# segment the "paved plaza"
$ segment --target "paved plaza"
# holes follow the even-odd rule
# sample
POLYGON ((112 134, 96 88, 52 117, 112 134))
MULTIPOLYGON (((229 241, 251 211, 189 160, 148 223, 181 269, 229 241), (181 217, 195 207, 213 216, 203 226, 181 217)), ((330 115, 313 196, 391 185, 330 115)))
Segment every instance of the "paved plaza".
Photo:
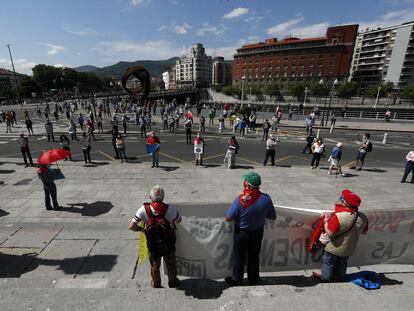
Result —
MULTIPOLYGON (((263 167, 241 164, 232 171, 219 164, 196 168, 192 163, 161 163, 161 169, 151 169, 147 163, 127 163, 97 161, 91 166, 83 167, 71 162, 61 162, 60 166, 67 179, 57 181, 59 202, 64 208, 60 211, 45 211, 42 186, 36 175, 36 168, 24 168, 20 159, 0 158, 0 246, 1 258, 0 279, 2 310, 40 310, 105 309, 126 308, 149 310, 155 299, 165 301, 165 309, 231 310, 272 309, 276 306, 285 310, 307 307, 318 299, 318 310, 330 310, 329 300, 333 292, 345 291, 352 300, 368 300, 365 310, 409 310, 413 302, 414 274, 413 266, 387 265, 360 268, 380 271, 383 280, 381 290, 369 292, 351 283, 319 284, 310 278, 311 270, 264 274, 264 286, 228 288, 223 280, 195 280, 185 279, 179 289, 151 289, 149 282, 149 263, 137 265, 138 235, 127 230, 127 224, 141 203, 148 200, 148 190, 155 184, 161 184, 166 190, 166 203, 185 202, 230 202, 241 190, 241 174, 254 168, 263 178, 263 191, 269 193, 276 205, 314 209, 332 209, 342 189, 348 188, 362 196, 361 210, 375 210, 412 209, 414 200, 413 184, 400 184, 401 170, 396 168, 376 169, 371 167, 342 179, 327 175, 326 164, 319 170, 290 166, 263 167)), ((349 311, 349 304, 341 308, 339 302, 336 309, 349 311)))

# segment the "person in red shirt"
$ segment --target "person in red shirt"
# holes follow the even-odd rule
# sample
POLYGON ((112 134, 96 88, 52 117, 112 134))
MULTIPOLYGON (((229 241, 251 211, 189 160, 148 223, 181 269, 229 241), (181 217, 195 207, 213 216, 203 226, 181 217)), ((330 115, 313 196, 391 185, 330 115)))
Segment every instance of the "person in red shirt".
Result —
POLYGON ((204 140, 201 136, 201 134, 202 133, 198 132, 196 137, 193 142, 194 146, 194 149, 196 166, 204 164, 203 163, 204 145, 204 140))
POLYGON ((349 256, 352 256, 355 251, 359 238, 360 234, 366 234, 368 229, 368 220, 366 215, 358 211, 361 200, 359 196, 347 189, 342 191, 341 196, 335 206, 335 210, 333 214, 325 220, 324 231, 328 235, 329 239, 325 246, 322 261, 321 274, 314 272, 313 276, 323 282, 344 281, 346 277, 346 272, 349 256))
POLYGON ((160 142, 159 138, 155 136, 155 132, 153 131, 152 131, 146 141, 148 153, 151 156, 152 160, 152 168, 157 167, 158 169, 159 165, 159 158, 160 142))

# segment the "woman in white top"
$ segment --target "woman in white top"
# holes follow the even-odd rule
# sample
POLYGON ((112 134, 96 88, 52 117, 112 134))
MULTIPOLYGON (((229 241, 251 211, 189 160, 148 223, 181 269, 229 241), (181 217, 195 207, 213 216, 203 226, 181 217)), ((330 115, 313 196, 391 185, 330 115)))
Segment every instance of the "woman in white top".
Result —
POLYGON ((318 138, 316 142, 312 145, 312 149, 313 155, 311 164, 311 168, 313 169, 318 168, 320 160, 320 159, 325 152, 325 146, 321 138, 318 138))

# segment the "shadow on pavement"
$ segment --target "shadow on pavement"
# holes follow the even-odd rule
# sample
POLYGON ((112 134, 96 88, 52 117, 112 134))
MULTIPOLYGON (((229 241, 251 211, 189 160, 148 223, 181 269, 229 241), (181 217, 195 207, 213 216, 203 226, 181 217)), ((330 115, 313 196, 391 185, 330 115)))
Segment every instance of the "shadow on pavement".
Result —
POLYGON ((244 165, 235 165, 233 169, 254 169, 254 166, 244 165))
POLYGON ((219 164, 205 164, 203 165, 199 165, 202 167, 207 168, 211 168, 223 166, 219 164))
POLYGON ((292 165, 288 165, 276 164, 275 167, 290 168, 292 167, 292 165))
POLYGON ((101 215, 109 212, 113 207, 112 203, 108 201, 96 201, 98 202, 90 203, 75 203, 71 204, 71 203, 67 204, 71 207, 62 207, 62 211, 66 212, 75 213, 79 213, 83 216, 88 216, 92 217, 101 215))
POLYGON ((0 186, 5 185, 7 185, 2 181, 0 181, 0 186))
POLYGON ((10 174, 15 172, 15 170, 0 170, 0 174, 10 174))
POLYGON ((160 165, 159 168, 163 169, 163 170, 168 172, 177 170, 178 169, 180 168, 177 166, 168 166, 160 165))
POLYGON ((10 214, 9 213, 1 209, 0 210, 0 217, 6 216, 10 214))
POLYGON ((206 279, 185 279, 180 281, 180 286, 176 289, 184 291, 185 295, 193 297, 199 299, 212 299, 219 298, 223 292, 228 286, 224 281, 220 281, 222 282, 206 279))
POLYGON ((388 286, 401 285, 405 282, 397 280, 389 278, 383 273, 380 273, 381 282, 381 286, 388 286))
POLYGON ((17 278, 26 273, 33 271, 41 265, 52 266, 56 266, 56 270, 60 270, 69 275, 77 275, 90 274, 94 272, 107 272, 111 271, 117 261, 117 255, 95 255, 91 256, 70 258, 60 260, 36 258, 37 253, 29 253, 21 255, 17 255, 0 253, 0 278, 17 278))
POLYGON ((364 171, 371 172, 380 173, 384 173, 388 171, 381 169, 371 168, 369 169, 363 169, 364 171))
POLYGON ((107 165, 110 163, 108 162, 93 162, 93 161, 90 163, 84 164, 84 167, 88 168, 89 167, 96 167, 100 166, 107 165))

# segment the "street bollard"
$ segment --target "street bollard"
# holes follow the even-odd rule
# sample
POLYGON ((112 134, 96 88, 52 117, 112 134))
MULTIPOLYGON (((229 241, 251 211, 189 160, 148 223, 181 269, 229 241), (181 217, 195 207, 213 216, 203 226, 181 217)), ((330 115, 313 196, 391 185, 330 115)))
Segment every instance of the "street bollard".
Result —
POLYGON ((317 130, 317 134, 316 138, 318 139, 320 136, 320 129, 317 130))
POLYGON ((279 139, 280 135, 280 131, 278 128, 277 133, 276 141, 279 142, 280 140, 279 139))
POLYGON ((330 128, 330 132, 328 133, 332 134, 334 129, 334 124, 332 124, 330 128))
POLYGON ((384 133, 383 141, 382 142, 383 144, 387 144, 387 141, 388 133, 384 133))

